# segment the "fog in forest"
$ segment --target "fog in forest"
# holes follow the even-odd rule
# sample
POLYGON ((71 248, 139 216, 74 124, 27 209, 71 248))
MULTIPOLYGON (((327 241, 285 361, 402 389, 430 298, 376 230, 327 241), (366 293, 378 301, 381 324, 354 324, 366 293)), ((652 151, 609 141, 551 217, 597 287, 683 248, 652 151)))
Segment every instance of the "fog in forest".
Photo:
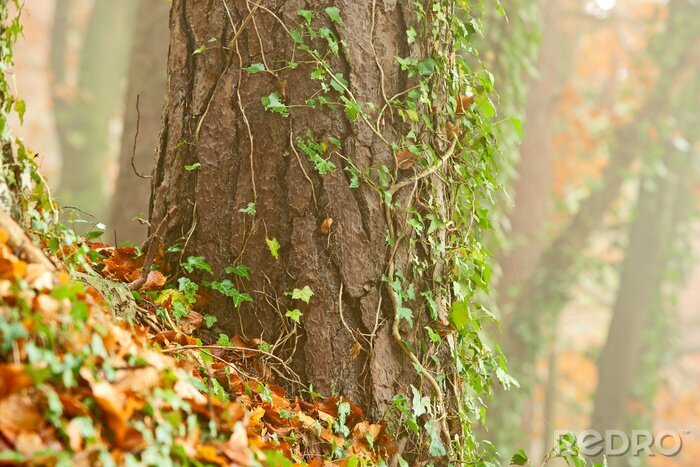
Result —
MULTIPOLYGON (((671 0, 502 0, 509 21, 495 15, 486 21, 482 60, 492 70, 501 98, 496 104, 503 129, 502 180, 507 194, 499 201, 498 232, 491 240, 497 269, 497 294, 490 310, 500 318, 500 328, 493 330, 493 342, 500 345, 508 357, 508 369, 521 386, 519 390, 498 391, 489 405, 487 437, 503 452, 529 451, 531 459, 543 458, 563 431, 579 434, 591 429, 603 435, 613 429, 629 437, 641 431, 656 454, 650 457, 642 447, 634 456, 635 439, 626 455, 609 458, 609 465, 696 466, 700 455, 700 226, 697 215, 700 204, 700 3, 671 0), (661 453, 680 441, 683 446, 673 456, 661 453)), ((155 0, 26 0, 23 35, 15 51, 17 94, 28 103, 23 126, 15 122, 18 134, 39 154, 42 170, 64 208, 62 215, 84 232, 100 222, 107 226, 106 242, 144 242, 149 205, 150 177, 167 82, 168 2, 155 0)))

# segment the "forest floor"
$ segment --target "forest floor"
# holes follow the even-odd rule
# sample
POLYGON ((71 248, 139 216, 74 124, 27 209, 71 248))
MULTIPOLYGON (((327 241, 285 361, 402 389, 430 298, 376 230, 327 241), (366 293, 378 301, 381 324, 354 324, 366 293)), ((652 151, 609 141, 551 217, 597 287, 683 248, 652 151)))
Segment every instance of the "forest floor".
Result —
MULTIPOLYGON (((268 363, 273 356, 257 348, 256 343, 241 338, 221 339, 215 344, 205 346, 194 335, 204 319, 194 308, 179 318, 172 302, 177 289, 165 289, 166 276, 157 271, 141 274, 147 258, 135 248, 116 248, 83 239, 50 255, 46 243, 39 249, 5 213, 0 218, 0 421, 0 465, 167 465, 170 458, 175 464, 224 465, 364 465, 385 459, 396 450, 384 424, 366 421, 360 408, 339 398, 291 397, 273 380, 268 363), (82 253, 82 267, 58 259, 82 253), (141 281, 138 292, 131 292, 135 281, 141 281)), ((194 298, 195 304, 207 301, 203 293, 194 298)), ((162 266, 162 251, 153 260, 162 266)))

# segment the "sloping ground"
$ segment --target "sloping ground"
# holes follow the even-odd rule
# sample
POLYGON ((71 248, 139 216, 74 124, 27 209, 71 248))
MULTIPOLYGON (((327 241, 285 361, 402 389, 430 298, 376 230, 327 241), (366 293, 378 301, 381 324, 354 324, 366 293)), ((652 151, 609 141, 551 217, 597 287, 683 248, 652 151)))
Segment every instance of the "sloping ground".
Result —
MULTIPOLYGON (((112 311, 116 304, 106 302, 103 296, 119 297, 72 278, 67 268, 52 257, 53 264, 5 219, 0 230, 0 465, 275 465, 362 465, 379 463, 396 450, 383 425, 365 421, 359 408, 349 402, 337 399, 305 401, 299 398, 288 398, 279 386, 245 376, 249 365, 263 365, 255 347, 239 338, 225 344, 204 346, 176 326, 164 329, 163 320, 150 315, 148 299, 138 303, 136 319, 148 323, 148 329, 129 320, 115 317, 112 311)), ((138 277, 143 260, 131 249, 116 250, 93 244, 88 256, 97 270, 138 277)), ((164 278, 157 274, 149 277, 145 288, 163 287, 164 278)), ((81 276, 89 283, 99 284, 101 280, 86 272, 81 276)), ((200 324, 189 322, 190 331, 200 324)))

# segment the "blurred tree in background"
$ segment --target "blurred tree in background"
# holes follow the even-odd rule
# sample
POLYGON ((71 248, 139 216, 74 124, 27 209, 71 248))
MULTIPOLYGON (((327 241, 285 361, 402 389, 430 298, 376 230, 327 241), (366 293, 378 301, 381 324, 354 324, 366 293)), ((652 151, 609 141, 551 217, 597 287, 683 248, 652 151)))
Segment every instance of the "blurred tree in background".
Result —
POLYGON ((161 118, 166 89, 169 34, 168 14, 170 9, 170 2, 163 0, 139 0, 138 10, 134 32, 128 76, 128 84, 124 106, 124 128, 122 133, 118 175, 111 204, 110 227, 116 230, 118 242, 127 241, 142 243, 145 239, 147 229, 145 225, 135 221, 136 216, 147 219, 150 193, 150 175, 160 132, 161 118), (134 141, 138 128, 138 140, 134 141), (140 106, 137 111, 137 99, 140 106))
POLYGON ((131 33, 137 4, 136 0, 96 1, 90 10, 89 20, 82 31, 74 13, 79 6, 82 12, 85 8, 78 0, 57 0, 52 38, 51 53, 52 90, 55 118, 60 143, 63 168, 60 177, 60 197, 64 206, 77 208, 86 212, 98 219, 106 219, 108 200, 108 175, 105 169, 114 152, 114 147, 109 145, 115 122, 119 122, 122 103, 121 92, 128 67, 131 44, 131 33), (74 65, 76 42, 79 42, 77 71, 74 65), (77 34, 80 40, 74 40, 77 34))

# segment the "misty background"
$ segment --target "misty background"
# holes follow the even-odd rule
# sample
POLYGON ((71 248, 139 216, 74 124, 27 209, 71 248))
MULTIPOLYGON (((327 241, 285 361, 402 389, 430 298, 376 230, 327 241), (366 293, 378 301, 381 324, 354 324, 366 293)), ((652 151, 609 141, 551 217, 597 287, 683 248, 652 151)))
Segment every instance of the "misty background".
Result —
MULTIPOLYGON (((581 432, 586 429, 672 430, 680 434, 684 445, 678 457, 620 458, 610 465, 695 466, 700 458, 700 228, 697 217, 700 198, 700 121, 700 3, 685 0, 502 0, 510 18, 495 16, 485 19, 482 59, 493 71, 501 97, 499 118, 503 119, 503 180, 508 193, 500 205, 501 234, 492 241, 500 271, 493 311, 501 318, 501 329, 493 332, 509 358, 509 368, 522 390, 498 394, 490 406, 488 435, 504 454, 523 448, 536 460, 552 446, 555 431, 581 432), (510 126, 511 116, 521 120, 510 126)), ((26 0, 23 36, 15 50, 17 94, 28 103, 23 125, 14 122, 19 135, 39 154, 42 169, 64 209, 63 215, 80 226, 103 222, 108 228, 107 242, 143 242, 147 226, 133 219, 148 217, 149 179, 165 95, 169 2, 161 0, 26 0)))

